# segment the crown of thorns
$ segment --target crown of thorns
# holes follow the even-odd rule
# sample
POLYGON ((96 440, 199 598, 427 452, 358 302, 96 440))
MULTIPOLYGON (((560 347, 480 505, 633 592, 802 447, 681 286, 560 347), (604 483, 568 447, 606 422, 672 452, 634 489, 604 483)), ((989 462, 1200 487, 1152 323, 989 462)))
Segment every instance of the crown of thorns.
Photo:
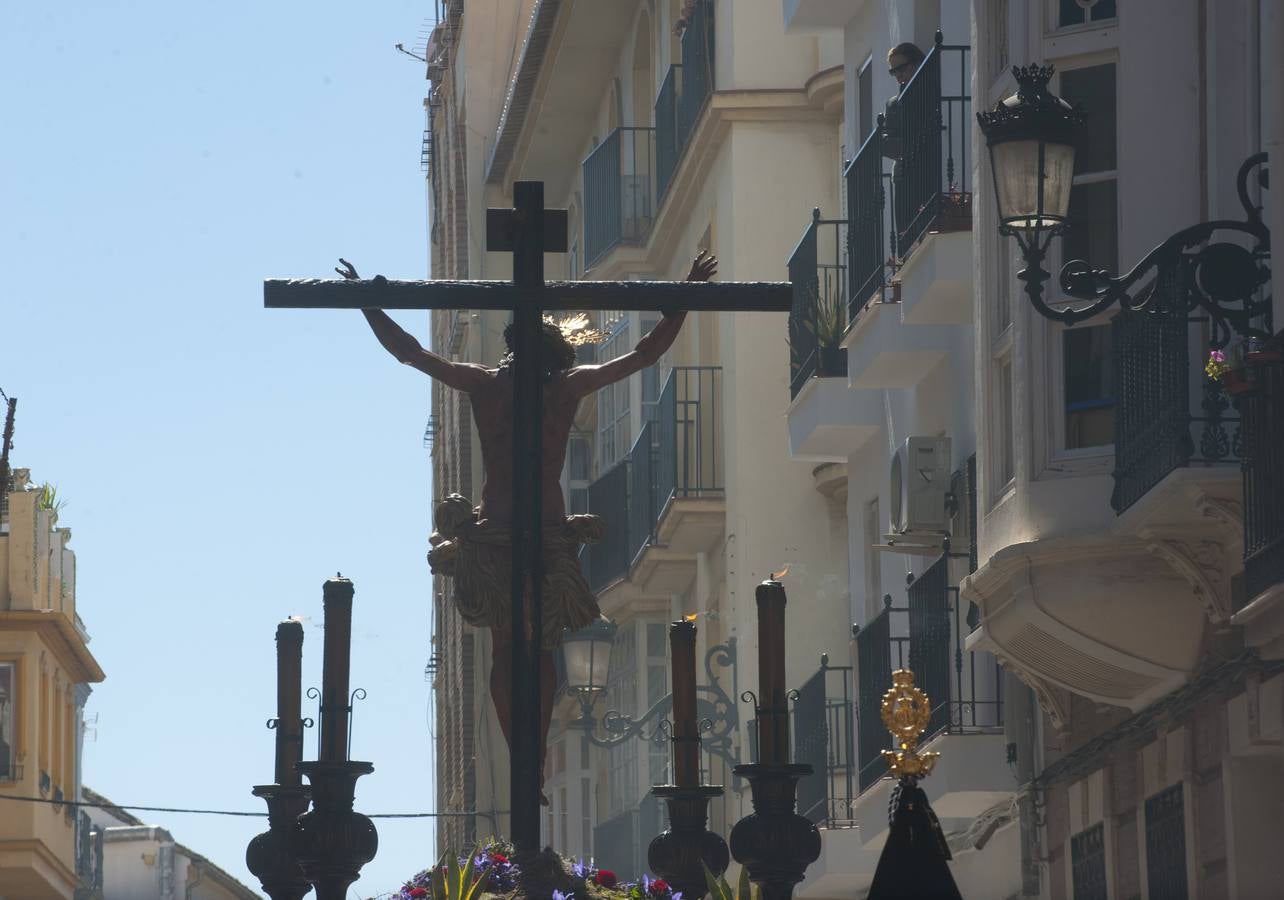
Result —
POLYGON ((598 329, 591 327, 588 315, 583 313, 576 313, 557 319, 547 315, 543 319, 544 323, 557 329, 568 344, 574 347, 600 343, 608 337, 607 333, 598 329))

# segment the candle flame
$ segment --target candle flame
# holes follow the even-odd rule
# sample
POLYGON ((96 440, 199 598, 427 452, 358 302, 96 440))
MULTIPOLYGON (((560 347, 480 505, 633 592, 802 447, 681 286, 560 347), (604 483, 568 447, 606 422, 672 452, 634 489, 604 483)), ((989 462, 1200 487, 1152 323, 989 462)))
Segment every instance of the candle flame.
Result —
POLYGON ((698 613, 693 613, 689 614, 685 614, 683 617, 684 621, 691 622, 695 622, 698 617, 698 613))
POLYGON ((790 567, 787 565, 778 572, 772 573, 771 580, 778 581, 788 574, 790 567))

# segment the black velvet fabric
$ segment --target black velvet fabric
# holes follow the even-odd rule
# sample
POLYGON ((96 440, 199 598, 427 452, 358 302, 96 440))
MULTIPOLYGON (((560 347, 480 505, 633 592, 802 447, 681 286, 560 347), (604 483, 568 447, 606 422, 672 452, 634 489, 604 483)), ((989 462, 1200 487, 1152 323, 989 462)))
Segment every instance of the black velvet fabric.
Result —
POLYGON ((876 868, 867 900, 909 900, 914 897, 923 900, 962 900, 948 865, 951 855, 937 817, 931 809, 924 791, 910 778, 902 778, 892 792, 889 834, 876 868))

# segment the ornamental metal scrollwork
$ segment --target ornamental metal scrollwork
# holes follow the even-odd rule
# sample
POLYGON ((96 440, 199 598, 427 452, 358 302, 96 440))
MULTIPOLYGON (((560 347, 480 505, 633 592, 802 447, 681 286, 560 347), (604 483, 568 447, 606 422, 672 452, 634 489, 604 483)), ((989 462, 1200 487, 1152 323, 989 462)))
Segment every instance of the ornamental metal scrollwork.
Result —
MULTIPOLYGON (((703 750, 721 759, 731 768, 740 763, 734 753, 732 741, 739 724, 735 705, 714 673, 715 662, 719 668, 733 670, 736 662, 736 643, 733 637, 726 643, 709 647, 703 660, 708 683, 696 685, 696 710, 703 750)), ((659 700, 640 716, 634 717, 616 710, 608 710, 600 721, 608 736, 602 738, 594 734, 590 700, 588 706, 581 700, 582 716, 577 724, 584 729, 589 741, 596 746, 608 748, 619 745, 630 739, 637 739, 659 744, 668 740, 671 724, 667 718, 672 708, 672 693, 659 700)))
POLYGON ((1043 283, 1050 274, 1040 267, 1049 242, 1063 229, 1044 230, 1042 242, 1033 243, 1017 229, 1001 229, 1017 237, 1029 267, 1018 274, 1032 303, 1041 315, 1069 326, 1086 320, 1118 303, 1127 310, 1173 316, 1203 311, 1211 323, 1210 348, 1224 348, 1234 336, 1263 339, 1270 338, 1270 299, 1254 296, 1269 279, 1270 235, 1258 208, 1249 197, 1248 178, 1255 168, 1264 170, 1258 181, 1265 185, 1266 152, 1250 155, 1239 168, 1236 180, 1237 195, 1245 214, 1244 220, 1215 220, 1190 226, 1170 236, 1144 256, 1129 272, 1120 275, 1092 267, 1086 260, 1070 260, 1062 266, 1058 282, 1065 297, 1089 301, 1086 307, 1054 309, 1043 300, 1043 283), (1209 242, 1217 232, 1234 232, 1252 239, 1251 249, 1229 241, 1209 242))

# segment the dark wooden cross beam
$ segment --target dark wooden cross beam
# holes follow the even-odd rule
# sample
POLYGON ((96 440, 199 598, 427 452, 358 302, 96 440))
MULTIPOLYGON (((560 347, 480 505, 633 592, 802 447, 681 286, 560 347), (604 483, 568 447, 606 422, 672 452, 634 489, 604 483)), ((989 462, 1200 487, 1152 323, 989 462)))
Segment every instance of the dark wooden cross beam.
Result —
POLYGON ((544 253, 567 250, 567 211, 543 209, 543 182, 514 183, 514 208, 487 210, 487 250, 513 253, 513 281, 398 281, 377 277, 367 280, 267 280, 264 289, 266 308, 484 309, 510 311, 514 321, 514 416, 513 449, 512 620, 513 652, 511 778, 512 840, 524 851, 536 852, 539 847, 540 793, 540 639, 542 632, 541 463, 542 405, 539 355, 542 314, 548 309, 583 310, 790 311, 792 295, 789 282, 698 282, 592 281, 544 282, 544 253))

